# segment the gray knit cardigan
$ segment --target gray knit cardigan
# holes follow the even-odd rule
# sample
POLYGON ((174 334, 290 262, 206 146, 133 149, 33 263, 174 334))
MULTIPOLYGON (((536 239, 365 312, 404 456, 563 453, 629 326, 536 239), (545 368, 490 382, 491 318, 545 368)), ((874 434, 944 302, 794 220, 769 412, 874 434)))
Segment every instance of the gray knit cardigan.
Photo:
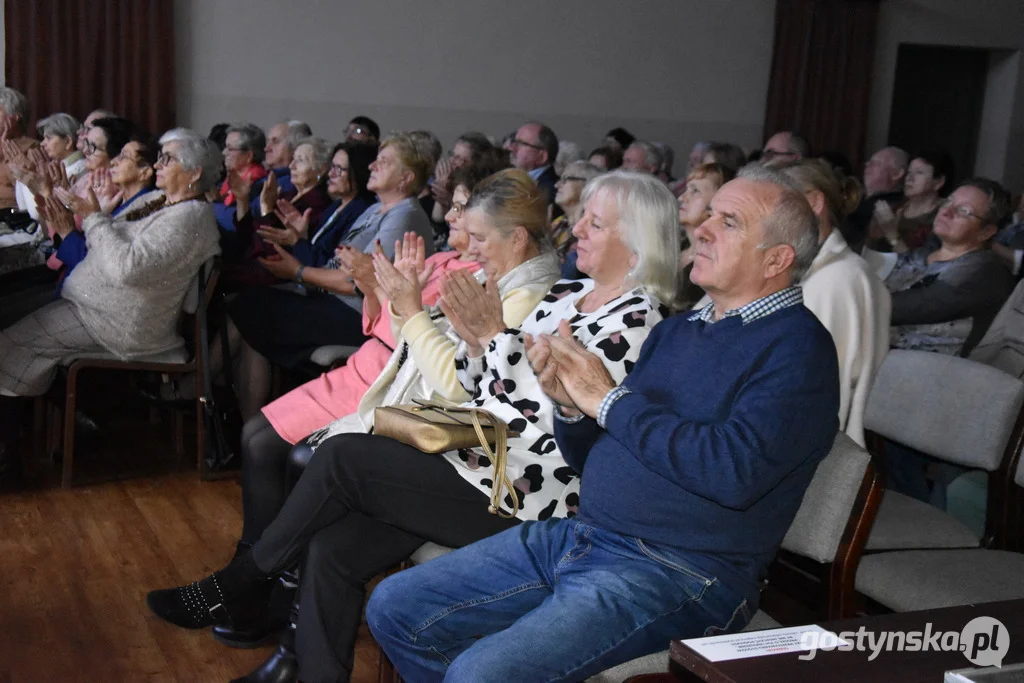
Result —
MULTIPOLYGON (((139 220, 126 221, 123 214, 116 218, 97 213, 85 218, 82 226, 88 249, 86 257, 68 277, 61 296, 74 304, 78 315, 92 336, 108 350, 123 359, 158 354, 179 348, 184 344, 177 328, 183 301, 202 264, 220 252, 218 231, 212 208, 205 201, 191 200, 163 208, 139 220)), ((134 203, 139 207, 161 195, 155 191, 134 203)))

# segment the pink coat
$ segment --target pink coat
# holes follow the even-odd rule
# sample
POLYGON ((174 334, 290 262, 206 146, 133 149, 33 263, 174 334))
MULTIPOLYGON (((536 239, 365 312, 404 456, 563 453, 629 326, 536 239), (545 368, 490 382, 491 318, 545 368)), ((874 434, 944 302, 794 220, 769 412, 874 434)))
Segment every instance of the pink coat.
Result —
MULTIPOLYGON (((327 372, 270 403, 261 410, 279 435, 290 443, 296 444, 314 431, 341 417, 355 412, 364 394, 376 379, 391 356, 396 343, 392 335, 390 318, 386 313, 389 302, 381 301, 381 313, 374 318, 368 317, 364 307, 363 332, 372 337, 341 367, 327 372)), ((478 263, 459 261, 459 252, 439 252, 426 260, 435 268, 421 294, 425 305, 434 305, 440 295, 440 282, 445 273, 463 269, 478 270, 478 263)))

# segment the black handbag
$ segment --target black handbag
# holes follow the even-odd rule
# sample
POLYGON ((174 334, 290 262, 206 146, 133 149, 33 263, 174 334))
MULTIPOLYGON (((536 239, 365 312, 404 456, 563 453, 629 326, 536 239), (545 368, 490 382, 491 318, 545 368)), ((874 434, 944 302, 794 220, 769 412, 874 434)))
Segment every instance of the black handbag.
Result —
MULTIPOLYGON (((237 401, 234 395, 230 353, 224 313, 224 301, 219 305, 222 332, 221 337, 225 381, 227 386, 223 390, 214 387, 209 362, 203 363, 203 394, 200 399, 203 406, 203 413, 205 440, 203 456, 208 473, 230 469, 239 458, 242 421, 237 401)), ((197 312, 200 317, 200 348, 209 350, 204 270, 201 282, 197 312)))

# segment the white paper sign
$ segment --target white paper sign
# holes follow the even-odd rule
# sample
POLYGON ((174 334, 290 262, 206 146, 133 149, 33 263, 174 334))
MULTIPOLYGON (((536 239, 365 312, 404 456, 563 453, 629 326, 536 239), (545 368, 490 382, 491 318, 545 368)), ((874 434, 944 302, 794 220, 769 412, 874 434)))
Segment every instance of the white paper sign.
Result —
MULTIPOLYGON (((802 626, 758 631, 684 640, 681 642, 708 660, 715 662, 811 650, 814 644, 821 642, 821 634, 832 633, 817 625, 802 626), (819 634, 814 637, 804 635, 809 633, 819 634)), ((833 633, 837 644, 846 643, 833 633)))

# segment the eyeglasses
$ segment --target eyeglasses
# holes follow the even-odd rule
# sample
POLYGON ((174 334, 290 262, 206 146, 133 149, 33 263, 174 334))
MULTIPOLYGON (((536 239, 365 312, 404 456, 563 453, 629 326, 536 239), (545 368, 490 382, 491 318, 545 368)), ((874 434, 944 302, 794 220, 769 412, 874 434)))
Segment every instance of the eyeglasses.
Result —
POLYGON ((136 166, 141 167, 145 167, 150 165, 142 159, 134 157, 122 152, 116 156, 111 160, 113 164, 114 163, 122 161, 129 161, 133 162, 136 166))
POLYGON ((236 146, 236 147, 225 145, 224 149, 225 151, 236 152, 242 152, 247 151, 245 148, 236 146))
POLYGON ((157 159, 157 164, 165 167, 173 163, 178 163, 180 160, 177 158, 166 153, 161 153, 157 159))
POLYGON ((569 182, 570 181, 587 182, 587 179, 582 177, 576 176, 572 176, 564 175, 560 177, 561 181, 569 182))
POLYGON ((958 217, 966 219, 969 218, 974 218, 978 220, 984 220, 984 217, 974 213, 971 206, 967 204, 962 204, 954 205, 951 199, 947 199, 939 205, 939 210, 942 211, 949 209, 958 217))
POLYGON ((461 216, 465 210, 467 205, 466 202, 453 202, 451 209, 455 217, 457 218, 461 216))
POLYGON ((93 142, 87 139, 83 143, 83 151, 85 155, 91 155, 99 153, 106 153, 106 150, 100 148, 93 142))
POLYGON ((341 166, 336 164, 332 164, 329 169, 329 173, 334 174, 343 175, 349 173, 349 168, 341 166))
POLYGON ((546 149, 543 146, 531 143, 515 137, 510 141, 510 145, 515 146, 523 146, 542 151, 546 149))
POLYGON ((761 160, 768 161, 780 157, 796 157, 797 155, 795 152, 767 149, 762 152, 761 160))

